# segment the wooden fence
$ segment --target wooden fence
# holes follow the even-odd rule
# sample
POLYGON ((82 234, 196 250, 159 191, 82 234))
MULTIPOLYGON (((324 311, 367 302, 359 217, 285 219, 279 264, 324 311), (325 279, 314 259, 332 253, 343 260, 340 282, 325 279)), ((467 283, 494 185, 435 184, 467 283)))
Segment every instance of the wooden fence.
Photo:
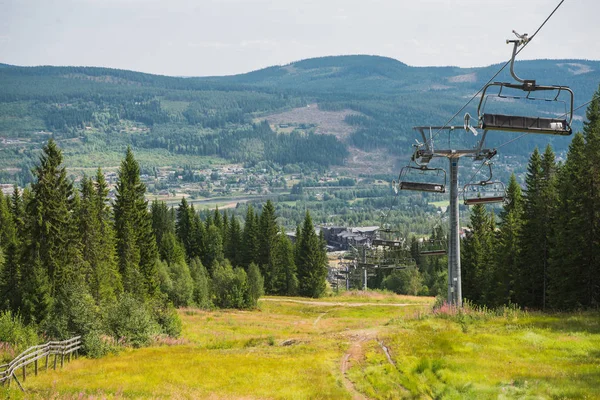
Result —
POLYGON ((73 353, 77 354, 82 345, 81 336, 77 336, 70 339, 62 341, 52 341, 42 345, 33 346, 24 351, 9 363, 0 366, 0 383, 3 385, 8 382, 9 387, 13 378, 23 392, 24 389, 16 374, 22 369, 22 377, 23 383, 26 379, 27 373, 27 366, 34 363, 34 372, 37 377, 38 371, 38 360, 45 358, 45 368, 47 371, 50 361, 50 356, 54 354, 53 368, 56 369, 58 360, 60 357, 60 366, 62 367, 66 357, 70 360, 73 353))

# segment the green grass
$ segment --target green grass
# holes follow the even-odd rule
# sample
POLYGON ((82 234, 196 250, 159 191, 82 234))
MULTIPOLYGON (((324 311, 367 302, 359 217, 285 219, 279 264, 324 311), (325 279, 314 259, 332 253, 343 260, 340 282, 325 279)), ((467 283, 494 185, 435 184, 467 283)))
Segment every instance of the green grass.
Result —
MULTIPOLYGON (((385 399, 406 398, 474 399, 521 398, 600 398, 600 317, 599 313, 553 314, 524 313, 518 311, 461 313, 452 315, 430 313, 432 298, 414 298, 384 293, 348 292, 336 297, 314 300, 309 299, 267 297, 255 311, 182 309, 183 331, 180 343, 126 351, 97 360, 79 359, 67 364, 62 370, 43 372, 25 382, 28 398, 200 398, 349 399, 353 397, 344 384, 348 378, 355 389, 369 398, 385 399), (345 355, 350 355, 350 368, 344 377, 340 364, 345 355), (387 346, 395 366, 389 362, 379 342, 387 346), (408 304, 401 307, 391 304, 408 304)), ((12 387, 11 397, 23 397, 12 387)))
POLYGON ((375 348, 367 352, 365 360, 355 372, 359 385, 373 398, 393 398, 395 391, 389 381, 400 383, 413 397, 491 399, 504 398, 600 398, 600 315, 596 313, 549 315, 530 313, 521 315, 491 316, 486 318, 463 316, 448 318, 429 316, 424 318, 402 319, 390 321, 388 329, 379 336, 391 350, 393 359, 397 366, 390 372, 390 364, 381 362, 373 355, 382 351, 375 348))

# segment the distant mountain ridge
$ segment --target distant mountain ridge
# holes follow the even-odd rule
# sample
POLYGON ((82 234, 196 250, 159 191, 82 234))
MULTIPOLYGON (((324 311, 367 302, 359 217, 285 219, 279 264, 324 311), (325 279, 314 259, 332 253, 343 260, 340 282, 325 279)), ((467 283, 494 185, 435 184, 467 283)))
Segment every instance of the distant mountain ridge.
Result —
MULTIPOLYGON (((285 164, 289 162, 342 163, 345 156, 344 147, 354 146, 364 150, 383 150, 405 158, 415 140, 412 126, 439 125, 445 122, 497 72, 502 64, 470 68, 446 67, 414 67, 391 58, 368 55, 348 55, 313 58, 231 76, 209 77, 174 77, 101 67, 24 67, 0 64, 0 137, 25 139, 38 146, 40 138, 35 132, 51 132, 59 138, 72 138, 80 141, 77 152, 84 153, 95 149, 120 151, 127 143, 139 148, 156 149, 187 155, 218 156, 241 162, 265 159, 285 164), (266 115, 318 103, 321 110, 353 110, 343 121, 352 127, 352 133, 343 141, 312 134, 311 126, 300 128, 294 135, 282 136, 257 123, 266 115), (336 150, 335 160, 320 152, 323 141, 336 150), (297 145, 312 151, 297 155, 297 145)), ((540 84, 569 86, 575 91, 575 106, 589 101, 600 84, 600 61, 571 59, 517 61, 515 69, 519 77, 536 80, 540 84)), ((525 156, 535 146, 542 147, 551 142, 559 152, 567 148, 570 139, 530 135, 502 150, 525 156)), ((507 67, 496 79, 496 81, 513 82, 507 67)), ((581 129, 585 109, 581 109, 575 121, 575 130, 581 129)), ((23 150, 14 147, 13 162, 22 162, 23 150)), ((464 111, 476 116, 477 98, 464 111)), ((504 102, 499 107, 520 111, 516 103, 504 102)), ((552 116, 561 113, 541 107, 538 111, 552 116)), ((497 135, 499 143, 511 136, 497 135)), ((452 124, 462 124, 462 114, 452 124)))

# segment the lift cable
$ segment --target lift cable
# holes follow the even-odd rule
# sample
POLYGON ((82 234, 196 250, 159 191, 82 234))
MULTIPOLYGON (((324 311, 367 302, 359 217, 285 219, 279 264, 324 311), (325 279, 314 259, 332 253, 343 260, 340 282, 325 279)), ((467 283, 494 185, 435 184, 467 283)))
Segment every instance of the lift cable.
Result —
MULTIPOLYGON (((479 96, 485 87, 489 84, 510 64, 511 60, 508 60, 488 81, 485 85, 478 90, 468 101, 468 102, 461 107, 433 136, 432 135, 429 140, 429 145, 437 135, 453 121, 475 98, 479 96)), ((527 38, 526 34, 521 36, 524 41, 523 46, 515 53, 515 57, 524 49, 543 27, 554 14, 563 3, 565 0, 561 0, 559 4, 555 8, 534 33, 531 37, 527 38)), ((517 34, 518 38, 520 36, 517 34)))

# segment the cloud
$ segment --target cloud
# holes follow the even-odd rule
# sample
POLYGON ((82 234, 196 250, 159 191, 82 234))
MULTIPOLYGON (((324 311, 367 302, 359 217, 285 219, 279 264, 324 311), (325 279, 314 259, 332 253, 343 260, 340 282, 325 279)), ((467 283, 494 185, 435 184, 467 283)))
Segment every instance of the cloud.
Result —
POLYGON ((254 48, 262 50, 271 50, 275 48, 279 47, 279 42, 274 40, 268 39, 259 39, 257 40, 244 40, 240 42, 240 47, 250 48, 254 48))
POLYGON ((214 41, 203 41, 201 42, 189 42, 187 43, 188 47, 201 48, 206 48, 219 49, 231 47, 231 44, 222 42, 214 41))

